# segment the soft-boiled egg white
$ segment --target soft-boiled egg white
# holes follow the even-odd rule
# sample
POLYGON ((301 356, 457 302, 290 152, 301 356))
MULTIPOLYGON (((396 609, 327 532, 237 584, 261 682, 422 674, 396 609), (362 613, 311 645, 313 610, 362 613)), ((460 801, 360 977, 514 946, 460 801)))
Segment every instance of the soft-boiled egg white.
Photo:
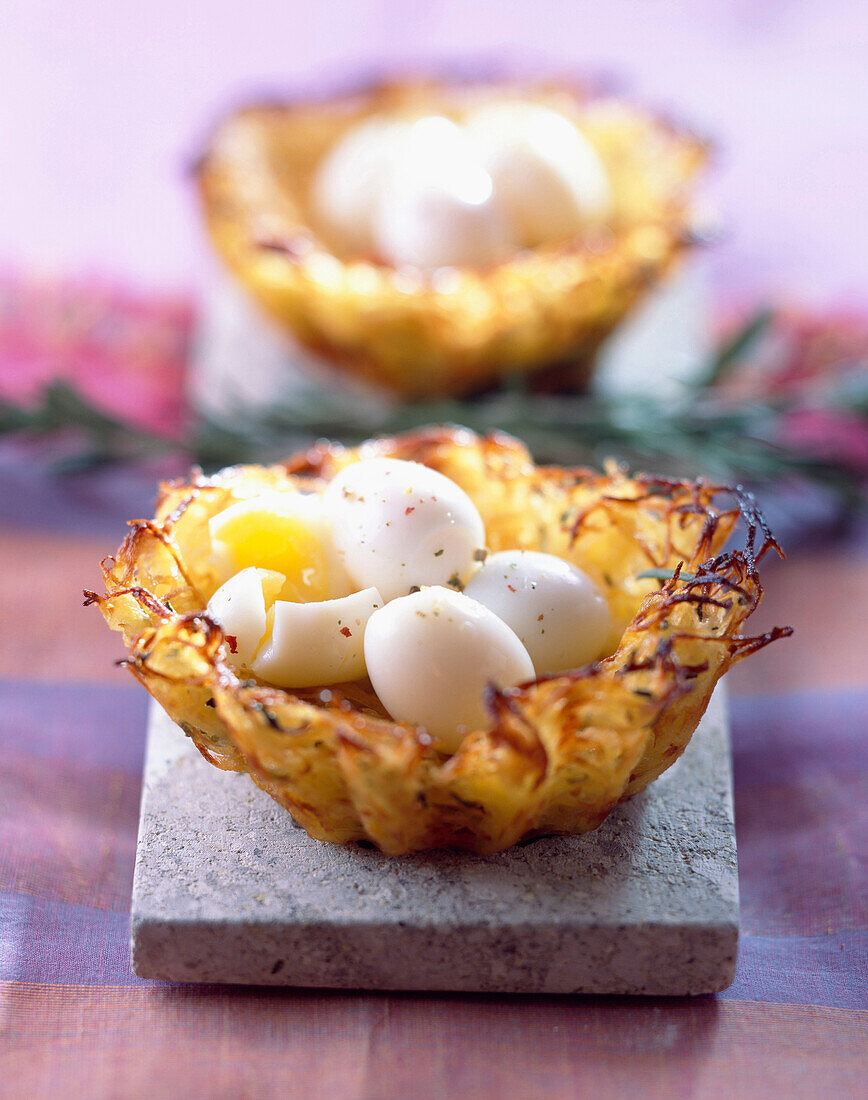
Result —
POLYGON ((492 179, 498 200, 507 213, 517 241, 525 247, 534 247, 547 242, 571 237, 590 224, 604 219, 611 208, 611 191, 606 172, 596 151, 575 125, 563 115, 549 108, 527 102, 517 101, 486 105, 471 113, 465 121, 467 132, 480 151, 482 162, 492 179))
POLYGON ((391 165, 404 147, 408 125, 403 121, 374 118, 350 128, 325 158, 314 178, 312 197, 314 209, 325 228, 348 252, 362 254, 371 252, 374 248, 373 231, 374 216, 391 165))
POLYGON ((489 725, 484 702, 484 691, 491 682, 504 689, 534 678, 533 663, 518 637, 502 620, 478 602, 452 589, 436 586, 393 600, 372 615, 365 631, 364 648, 368 674, 379 699, 394 719, 423 726, 449 753, 457 750, 466 732, 489 725))
POLYGON ((460 125, 436 114, 411 120, 375 117, 350 128, 323 161, 312 182, 312 201, 321 223, 343 250, 355 254, 375 253, 394 266, 413 266, 427 271, 446 266, 478 267, 499 261, 513 250, 570 238, 588 226, 605 220, 612 208, 612 193, 606 169, 594 148, 570 119, 549 107, 522 100, 490 103, 473 109, 460 125))
POLYGON ((348 595, 355 586, 350 581, 334 548, 329 517, 320 495, 289 492, 270 492, 237 502, 213 517, 209 524, 214 561, 219 575, 227 577, 247 568, 254 567, 279 572, 285 579, 281 595, 284 599, 300 602, 322 600, 348 595))
POLYGON ((301 688, 357 680, 365 676, 363 637, 368 617, 384 603, 377 590, 372 588, 333 600, 297 603, 276 599, 284 584, 283 574, 250 566, 232 577, 217 590, 208 602, 207 612, 222 629, 229 642, 231 663, 249 669, 266 681, 287 688, 301 688))
POLYGON ((465 588, 465 594, 483 604, 512 628, 525 646, 533 661, 537 675, 551 674, 578 667, 600 657, 612 625, 610 612, 606 599, 588 576, 570 563, 553 555, 532 551, 512 550, 491 554, 465 588))
POLYGON ((303 688, 358 680, 365 676, 364 638, 368 621, 375 611, 383 606, 383 600, 376 588, 371 587, 338 599, 308 603, 295 603, 277 600, 268 613, 269 627, 266 639, 251 666, 256 675, 275 685, 291 688, 303 688))
POLYGON ((462 129, 449 119, 435 116, 419 119, 410 128, 402 146, 384 178, 383 189, 374 211, 373 238, 376 251, 392 265, 433 269, 443 266, 479 267, 502 259, 512 247, 509 231, 495 193, 491 176, 487 173, 474 146, 462 129))
POLYGON ((266 632, 266 611, 283 587, 285 579, 283 575, 277 572, 253 567, 243 569, 228 580, 213 594, 207 605, 207 613, 220 626, 227 637, 234 639, 233 662, 249 668, 266 632))
POLYGON ((333 539, 349 576, 360 586, 376 586, 386 601, 409 593, 411 588, 432 585, 462 586, 474 572, 485 547, 484 523, 469 496, 453 481, 436 471, 417 463, 387 458, 372 458, 348 466, 331 481, 325 493, 325 504, 331 515, 333 539))

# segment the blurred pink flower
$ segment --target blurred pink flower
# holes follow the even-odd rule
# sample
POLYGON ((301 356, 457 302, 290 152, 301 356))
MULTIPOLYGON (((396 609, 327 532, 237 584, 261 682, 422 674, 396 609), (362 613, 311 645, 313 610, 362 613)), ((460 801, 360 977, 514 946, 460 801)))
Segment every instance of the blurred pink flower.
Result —
POLYGON ((868 424, 863 407, 848 408, 840 393, 847 380, 857 376, 863 379, 862 392, 868 392, 868 314, 853 311, 816 314, 786 308, 775 312, 768 330, 723 379, 717 390, 734 404, 781 401, 782 409, 774 418, 772 433, 775 442, 807 455, 851 469, 864 478, 868 478, 868 424))
POLYGON ((157 431, 176 431, 184 415, 184 378, 194 313, 189 299, 135 292, 98 278, 34 279, 0 271, 0 396, 21 401, 33 396, 54 377, 69 380, 94 403, 124 418, 157 431))
MULTIPOLYGON (((744 359, 736 364, 718 388, 728 396, 742 398, 790 395, 808 388, 817 389, 817 384, 829 383, 858 364, 868 369, 868 313, 855 311, 814 313, 785 308, 775 311, 770 327, 756 346, 751 346, 744 359)), ((726 330, 739 327, 728 323, 726 330)))
POLYGON ((781 417, 776 437, 776 442, 821 459, 847 467, 868 478, 868 428, 864 418, 845 410, 829 408, 804 408, 790 411, 781 417))

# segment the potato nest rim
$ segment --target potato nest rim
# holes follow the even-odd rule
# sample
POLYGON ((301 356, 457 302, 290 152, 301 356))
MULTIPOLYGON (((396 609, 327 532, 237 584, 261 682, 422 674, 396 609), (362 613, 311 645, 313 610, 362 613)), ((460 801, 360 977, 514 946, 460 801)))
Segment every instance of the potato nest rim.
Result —
POLYGON ((569 358, 587 373, 594 350, 617 324, 673 268, 688 249, 708 238, 698 221, 690 190, 708 159, 709 144, 686 127, 573 80, 538 81, 517 79, 439 80, 421 78, 375 82, 360 88, 314 99, 252 104, 233 111, 217 125, 195 169, 203 217, 213 244, 227 266, 264 309, 284 325, 304 345, 346 371, 406 395, 463 394, 487 385, 505 371, 533 371, 569 358), (616 218, 610 227, 540 248, 518 251, 503 262, 478 269, 446 269, 434 275, 393 267, 371 256, 341 256, 325 237, 308 209, 309 184, 321 157, 348 126, 375 113, 407 111, 421 105, 459 116, 464 96, 489 97, 517 94, 558 106, 581 122, 607 167, 616 197, 616 218))
POLYGON ((135 520, 117 554, 102 561, 107 593, 85 592, 86 604, 97 604, 111 627, 123 633, 129 653, 122 661, 183 729, 210 763, 228 770, 245 771, 315 838, 337 842, 370 841, 391 855, 433 848, 462 848, 492 853, 534 836, 581 833, 597 827, 618 803, 640 791, 679 758, 703 715, 716 683, 732 664, 792 631, 786 626, 748 637, 740 629, 763 597, 757 566, 770 549, 784 556, 750 493, 740 487, 640 474, 632 478, 613 465, 604 475, 582 468, 535 467, 523 445, 504 435, 480 437, 458 428, 435 428, 371 441, 351 450, 324 442, 273 467, 234 467, 208 478, 195 469, 189 479, 163 483, 155 520, 135 520), (367 682, 291 692, 240 676, 231 666, 231 639, 204 612, 210 565, 190 549, 201 545, 208 518, 243 493, 273 488, 317 492, 344 465, 375 454, 420 461, 450 476, 474 498, 494 548, 546 548, 585 567, 606 593, 619 627, 612 655, 569 673, 541 678, 506 691, 490 686, 485 699, 492 725, 470 733, 452 757, 437 751, 425 730, 389 720, 367 682), (739 516, 747 531, 742 549, 721 551, 739 516), (734 507, 719 509, 713 502, 726 493, 734 507))

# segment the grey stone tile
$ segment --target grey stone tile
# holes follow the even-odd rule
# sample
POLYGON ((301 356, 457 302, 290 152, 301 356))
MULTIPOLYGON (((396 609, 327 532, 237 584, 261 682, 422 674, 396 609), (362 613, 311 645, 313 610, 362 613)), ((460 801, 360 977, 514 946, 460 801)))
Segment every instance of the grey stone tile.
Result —
POLYGON ((733 978, 738 934, 738 884, 733 819, 729 738, 724 698, 719 691, 685 755, 649 789, 614 812, 598 831, 581 837, 541 839, 494 856, 441 852, 396 858, 354 845, 336 846, 312 840, 246 776, 213 769, 157 706, 152 710, 132 910, 132 961, 139 976, 190 982, 220 982, 346 988, 561 993, 579 992, 670 995, 709 993, 725 988, 733 978))

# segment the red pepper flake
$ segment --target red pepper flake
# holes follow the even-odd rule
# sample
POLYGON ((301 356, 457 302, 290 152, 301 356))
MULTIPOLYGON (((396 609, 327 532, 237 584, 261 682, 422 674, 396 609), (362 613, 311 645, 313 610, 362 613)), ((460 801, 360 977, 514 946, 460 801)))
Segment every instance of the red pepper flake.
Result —
POLYGON ((516 591, 515 587, 508 583, 507 587, 511 592, 515 593, 516 591))
POLYGON ((405 509, 405 515, 408 515, 415 511, 415 507, 409 506, 405 509))
POLYGON ((539 622, 543 621, 544 617, 543 613, 538 616, 538 620, 539 622))
POLYGON ((230 649, 233 654, 237 653, 237 636, 230 635, 226 634, 224 637, 230 649))
POLYGON ((347 638, 352 637, 352 633, 348 627, 345 626, 341 628, 340 633, 347 638))

